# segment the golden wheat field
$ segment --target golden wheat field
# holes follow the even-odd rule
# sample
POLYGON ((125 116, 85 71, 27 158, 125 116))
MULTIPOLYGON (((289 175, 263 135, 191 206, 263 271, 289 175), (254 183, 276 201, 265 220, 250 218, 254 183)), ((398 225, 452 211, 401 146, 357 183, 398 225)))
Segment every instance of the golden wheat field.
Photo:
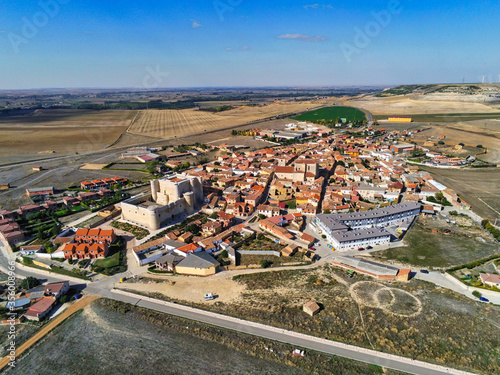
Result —
POLYGON ((213 113, 196 109, 174 110, 150 110, 142 111, 128 130, 128 133, 137 134, 166 139, 200 133, 206 131, 218 130, 280 115, 300 112, 315 108, 318 104, 310 102, 302 102, 298 103, 274 103, 269 105, 254 107, 242 106, 231 110, 218 113, 213 113))

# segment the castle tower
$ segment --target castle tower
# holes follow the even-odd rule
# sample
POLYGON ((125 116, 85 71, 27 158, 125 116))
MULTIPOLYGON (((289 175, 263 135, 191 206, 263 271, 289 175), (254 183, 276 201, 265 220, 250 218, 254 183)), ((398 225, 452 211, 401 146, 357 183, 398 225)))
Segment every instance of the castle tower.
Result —
POLYGON ((151 190, 152 198, 154 202, 157 202, 158 196, 158 192, 160 188, 159 185, 159 181, 156 179, 150 181, 151 185, 151 190))

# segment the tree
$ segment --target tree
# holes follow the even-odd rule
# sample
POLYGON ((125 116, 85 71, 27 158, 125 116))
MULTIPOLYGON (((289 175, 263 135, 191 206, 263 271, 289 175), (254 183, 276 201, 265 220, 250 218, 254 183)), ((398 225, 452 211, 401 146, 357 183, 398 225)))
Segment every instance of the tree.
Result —
POLYGON ((482 145, 478 145, 475 147, 479 148, 483 148, 483 146, 482 145))
POLYGON ((69 297, 67 295, 63 295, 60 299, 61 304, 62 303, 65 303, 69 301, 69 297))
POLYGON ((260 264, 261 268, 269 268, 272 264, 273 263, 268 260, 262 259, 259 264, 260 264))
POLYGON ((438 142, 439 145, 444 145, 445 143, 445 142, 441 140, 439 141, 438 142))
POLYGON ((476 296, 474 297, 479 298, 481 297, 481 293, 479 291, 475 290, 472 292, 473 296, 476 296))
POLYGON ((156 168, 159 164, 159 161, 150 161, 145 163, 146 167, 147 170, 152 174, 156 174, 157 172, 156 168))
POLYGON ((217 219, 218 215, 218 212, 213 212, 210 216, 211 219, 217 219))
POLYGON ((28 290, 40 285, 40 283, 38 279, 34 277, 30 276, 29 276, 21 282, 21 287, 26 290, 28 290))
POLYGON ((220 257, 225 258, 223 259, 228 258, 228 254, 227 250, 223 250, 220 255, 220 257))

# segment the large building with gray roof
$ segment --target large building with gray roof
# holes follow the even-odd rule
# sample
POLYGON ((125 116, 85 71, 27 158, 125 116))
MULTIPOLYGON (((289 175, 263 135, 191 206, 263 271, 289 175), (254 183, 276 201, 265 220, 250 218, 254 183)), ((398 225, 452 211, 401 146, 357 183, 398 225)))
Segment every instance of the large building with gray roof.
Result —
POLYGON ((395 224, 410 223, 421 212, 421 204, 412 202, 403 203, 368 211, 348 213, 344 214, 321 214, 316 217, 315 223, 326 236, 328 241, 335 250, 349 250, 369 246, 381 245, 389 243, 391 239, 391 235, 384 227, 395 224))
POLYGON ((382 208, 366 211, 332 215, 335 220, 353 229, 379 227, 383 227, 403 222, 411 222, 415 217, 419 215, 422 207, 420 203, 412 202, 405 202, 382 208))

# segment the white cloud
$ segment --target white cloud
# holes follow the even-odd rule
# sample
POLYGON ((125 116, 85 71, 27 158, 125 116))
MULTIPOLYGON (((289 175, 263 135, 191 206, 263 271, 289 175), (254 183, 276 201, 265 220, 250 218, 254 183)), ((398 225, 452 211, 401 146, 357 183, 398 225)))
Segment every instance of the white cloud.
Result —
POLYGON ((316 3, 314 4, 309 4, 304 6, 304 7, 306 10, 315 9, 332 9, 333 7, 332 5, 328 4, 322 4, 316 3))
POLYGON ((240 49, 243 51, 249 50, 251 48, 248 46, 244 46, 240 49))
POLYGON ((227 49, 226 47, 226 51, 233 51, 233 48, 228 47, 227 49))
POLYGON ((197 28, 199 28, 203 26, 202 24, 195 20, 191 20, 192 22, 192 27, 196 29, 197 28))
POLYGON ((289 39, 313 42, 325 41, 329 39, 328 38, 319 36, 310 36, 302 34, 286 34, 278 36, 279 39, 289 39))

